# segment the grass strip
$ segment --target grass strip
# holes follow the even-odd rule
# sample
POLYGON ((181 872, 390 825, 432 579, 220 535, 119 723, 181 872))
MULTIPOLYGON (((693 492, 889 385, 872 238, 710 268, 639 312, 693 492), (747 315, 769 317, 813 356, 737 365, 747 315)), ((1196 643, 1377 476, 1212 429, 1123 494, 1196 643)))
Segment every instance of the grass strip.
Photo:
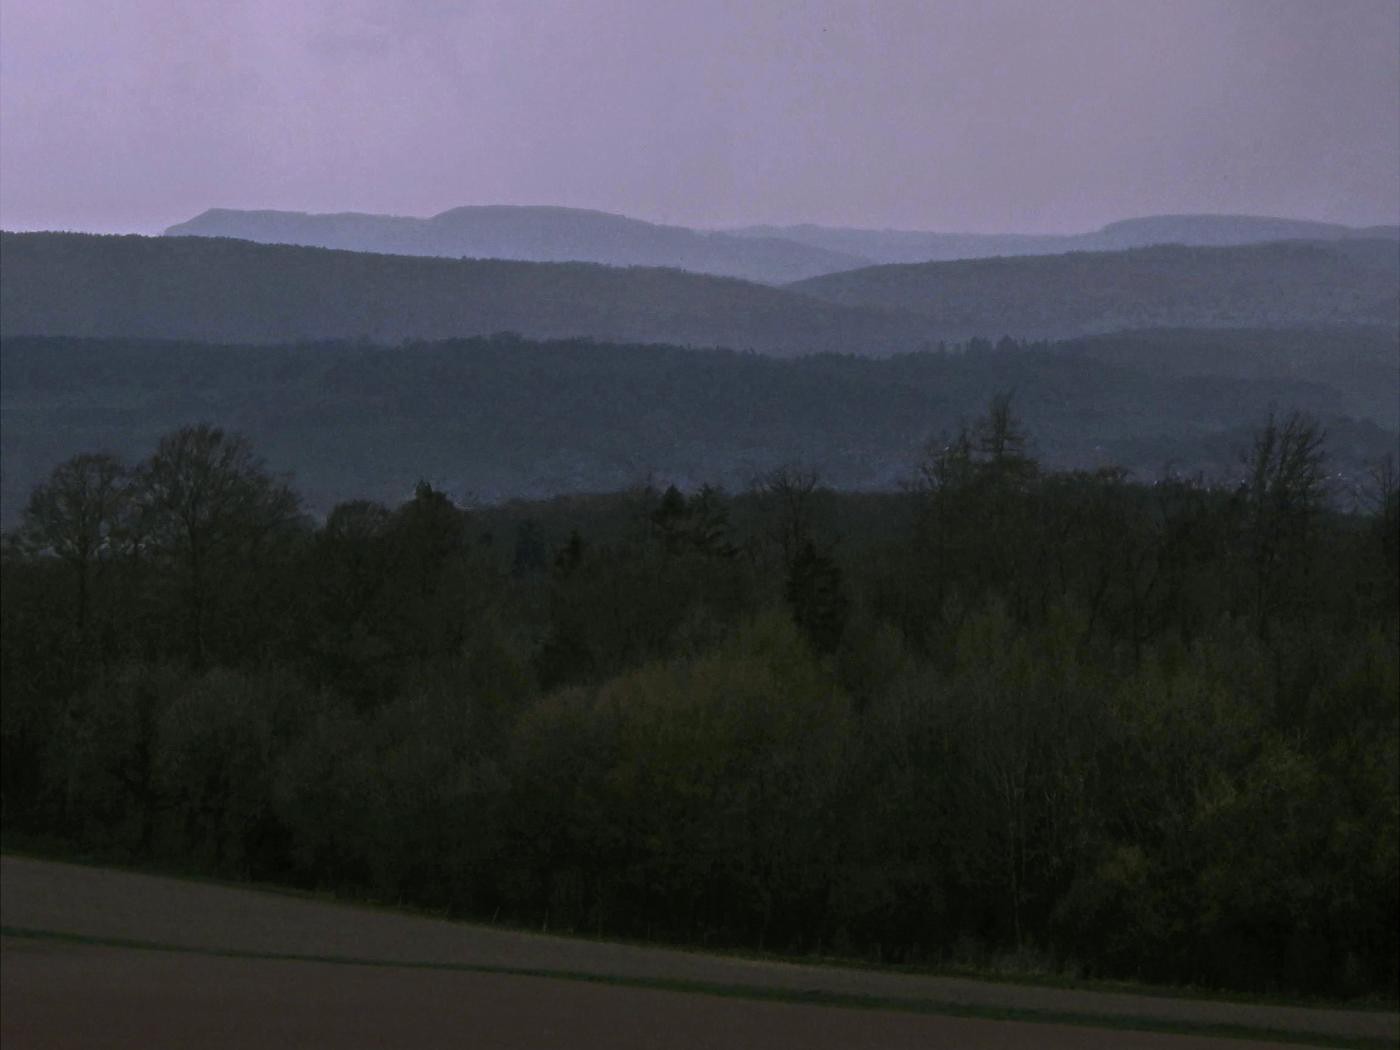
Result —
POLYGON ((721 997, 853 1009, 892 1011, 989 1020, 1059 1024, 1111 1029, 1247 1039, 1352 1050, 1392 1050, 1394 1043, 1384 1038, 1347 1037, 1238 1025, 1007 1007, 988 1007, 904 997, 888 997, 810 989, 792 989, 719 983, 671 978, 653 978, 540 968, 464 963, 392 960, 181 945, 114 937, 102 937, 0 924, 0 936, 78 945, 187 954, 219 958, 455 972, 503 976, 546 978, 596 984, 721 997))
POLYGON ((242 880, 148 862, 119 861, 101 856, 67 851, 52 842, 5 833, 0 844, 0 855, 24 859, 170 879, 193 884, 269 894, 342 907, 455 923, 494 931, 563 937, 586 942, 703 955, 727 959, 936 978, 951 978, 1013 986, 1130 995, 1162 999, 1355 1012, 1393 1013, 1400 1008, 1400 1000, 1393 1002, 1374 997, 1356 1000, 1237 991, 1189 985, 1160 985, 1119 979, 1081 978, 1047 972, 1029 973, 999 968, 957 964, 938 965, 879 963, 861 957, 797 955, 743 948, 706 946, 684 941, 648 940, 622 936, 596 935, 576 930, 543 931, 536 926, 453 914, 440 909, 376 900, 352 890, 316 890, 270 882, 242 880))

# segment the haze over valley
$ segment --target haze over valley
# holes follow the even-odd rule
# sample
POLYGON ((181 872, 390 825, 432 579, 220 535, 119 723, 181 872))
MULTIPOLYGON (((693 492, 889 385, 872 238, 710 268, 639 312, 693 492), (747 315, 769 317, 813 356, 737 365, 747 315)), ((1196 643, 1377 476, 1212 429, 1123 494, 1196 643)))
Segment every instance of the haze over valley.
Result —
POLYGON ((1379 1050, 1400 1034, 1400 1, 1006 0, 666 0, 261 0, 201 6, 173 0, 0 0, 0 1041, 12 1046, 472 1045, 1084 1047, 1197 1050, 1323 1042, 1379 1050))

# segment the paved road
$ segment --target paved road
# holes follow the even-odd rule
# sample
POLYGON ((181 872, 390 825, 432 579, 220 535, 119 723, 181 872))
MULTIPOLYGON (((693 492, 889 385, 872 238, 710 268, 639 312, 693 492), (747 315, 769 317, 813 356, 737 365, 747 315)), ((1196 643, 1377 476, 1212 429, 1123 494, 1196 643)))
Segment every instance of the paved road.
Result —
MULTIPOLYGON (((1236 1025, 1337 1037, 1368 1037, 1400 1042, 1400 1015, 1390 1012, 1327 1010, 1083 991, 749 960, 514 932, 264 892, 7 856, 0 859, 0 920, 5 926, 216 950, 456 965, 733 985, 946 1004, 1201 1024, 1236 1025)), ((331 968, 342 973, 336 980, 305 977, 316 988, 343 988, 365 979, 358 969, 323 964, 214 959, 171 953, 123 952, 120 957, 136 972, 226 966, 243 974, 241 987, 255 988, 268 972, 308 974, 331 968)), ((94 973, 94 954, 117 950, 54 945, 22 951, 10 942, 3 971, 8 1006, 20 980, 43 983, 43 974, 94 973)), ((415 981, 481 989, 499 980, 516 989, 574 984, 565 997, 637 996, 642 1001, 682 994, 497 975, 396 970, 386 986, 405 987, 415 981)), ((752 1017, 770 1010, 799 1010, 837 1018, 899 1017, 907 1024, 971 1020, 683 996, 699 1012, 732 1010, 752 1017)), ((1099 1033, 1114 1047, 1149 1036, 1119 1030, 1099 1033)), ((1152 1036, 1182 1047, 1211 1042, 1181 1037, 1152 1036)), ((1034 1025, 1048 1036, 1054 1026, 1034 1025)), ((976 1021, 986 1026, 1011 1022, 976 1021)))

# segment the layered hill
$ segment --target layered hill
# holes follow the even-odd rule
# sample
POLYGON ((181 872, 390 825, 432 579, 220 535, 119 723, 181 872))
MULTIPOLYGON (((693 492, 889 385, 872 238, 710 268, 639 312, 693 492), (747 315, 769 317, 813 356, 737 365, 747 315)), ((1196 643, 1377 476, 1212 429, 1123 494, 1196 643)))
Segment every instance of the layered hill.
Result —
POLYGON ((908 263, 1008 256, 1061 254, 1078 251, 1109 251, 1168 244, 1195 246, 1229 246, 1284 240, 1332 241, 1362 239, 1400 239, 1400 226, 1353 227, 1319 222, 1271 217, 1198 214, 1142 217, 1109 224, 1096 231, 1069 235, 981 234, 829 227, 820 225, 754 226, 726 231, 734 236, 768 240, 776 238, 824 250, 865 257, 875 264, 908 263))
POLYGON ((923 314, 941 338, 1004 333, 1017 337, 1052 338, 1148 327, 1274 327, 1304 324, 1396 324, 1400 319, 1400 244, 1382 239, 1323 242, 1292 241, 1228 247, 1162 246, 1121 251, 1014 257, 872 267, 814 278, 788 287, 837 304, 923 314))
POLYGON ((421 218, 354 213, 312 214, 298 212, 213 209, 165 231, 167 236, 227 237, 252 241, 404 255, 504 259, 541 262, 592 262, 615 266, 671 267, 768 283, 781 283, 868 264, 875 260, 776 237, 730 235, 652 223, 598 211, 558 207, 468 206, 421 218))
POLYGON ((7 233, 0 236, 0 334, 154 338, 229 343, 258 343, 332 339, 395 343, 408 339, 439 339, 511 331, 538 338, 573 337, 748 349, 781 355, 826 351, 878 354, 913 349, 927 341, 928 321, 919 317, 827 303, 793 292, 744 281, 655 268, 615 268, 592 264, 439 259, 262 244, 226 239, 7 233))
POLYGON ((588 337, 596 340, 747 349, 783 356, 826 351, 879 356, 972 337, 1056 338, 1146 327, 1278 327, 1327 324, 1396 324, 1400 313, 1400 250, 1390 241, 1289 242, 1237 247, 1178 247, 866 268, 799 282, 784 288, 659 268, 614 268, 593 264, 441 259, 262 244, 228 239, 119 237, 76 234, 4 234, 0 236, 0 335, 155 338, 224 343, 354 340, 382 343, 464 337, 511 331, 534 338, 588 337))
POLYGON ((1357 227, 1285 218, 1210 214, 1151 216, 1115 222, 1095 231, 1072 235, 980 234, 825 227, 820 225, 752 226, 719 232, 649 222, 594 210, 546 206, 487 206, 462 206, 425 218, 358 213, 321 214, 271 210, 212 209, 166 230, 166 236, 204 236, 378 253, 549 262, 582 261, 618 266, 660 266, 780 284, 869 265, 1123 249, 1173 243, 1193 246, 1249 244, 1280 240, 1345 240, 1363 238, 1400 239, 1400 227, 1357 227))

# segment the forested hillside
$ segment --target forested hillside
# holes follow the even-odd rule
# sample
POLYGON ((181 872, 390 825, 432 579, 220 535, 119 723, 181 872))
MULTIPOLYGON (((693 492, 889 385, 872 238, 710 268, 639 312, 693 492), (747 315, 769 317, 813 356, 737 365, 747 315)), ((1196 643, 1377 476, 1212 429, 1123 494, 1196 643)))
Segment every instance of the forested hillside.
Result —
POLYGON ((580 337, 750 349, 782 355, 828 351, 881 354, 928 344, 930 325, 922 318, 833 305, 769 286, 669 269, 615 268, 583 263, 542 263, 424 258, 262 244, 226 239, 7 233, 0 236, 0 335, 52 335, 153 338, 217 342, 281 342, 308 339, 360 339, 392 344, 407 339, 440 339, 512 331, 538 338, 580 337))
POLYGON ((869 268, 799 282, 784 289, 670 269, 612 268, 591 264, 456 260, 368 254, 207 238, 102 237, 73 234, 0 234, 0 334, 173 339, 214 342, 265 343, 329 338, 394 343, 407 339, 441 339, 512 331, 535 338, 591 337, 599 340, 727 347, 786 356, 822 352, 874 355, 925 349, 944 339, 1069 336, 1143 327, 1215 327, 1359 324, 1395 325, 1400 312, 1400 248, 1392 241, 1297 242, 1222 248, 1166 248, 869 268))
POLYGON ((253 241, 394 254, 508 259, 544 262, 593 262, 617 266, 668 267, 779 284, 867 264, 875 260, 773 237, 741 237, 658 224, 602 212, 559 207, 467 206, 426 218, 347 213, 338 214, 212 209, 166 230, 166 236, 228 237, 253 241))
POLYGON ((1400 563, 1395 472, 1377 471, 1354 512, 1333 503, 1329 446, 1313 420, 1293 413, 1252 419, 1241 483, 1217 489, 1181 477, 1139 486, 1115 471, 1045 472, 1008 398, 994 398, 985 414, 925 450, 904 493, 838 495, 799 469, 771 473, 750 493, 665 489, 467 512, 429 483, 391 504, 345 501, 317 524, 242 437, 204 425, 171 431, 131 460, 89 454, 55 465, 0 548, 0 772, 5 832, 85 856, 322 888, 551 930, 905 963, 988 965, 999 959, 1054 972, 1286 993, 1395 996, 1400 922, 1400 563))
POLYGON ((1400 427, 1400 332, 1393 328, 1367 328, 1224 329, 1159 329, 1086 337, 1049 344, 1050 351, 1086 357, 1166 379, 1214 377, 1244 380, 1284 381, 1323 386, 1349 395, 1350 413, 1393 429, 1400 427))
POLYGON ((1330 242, 1284 242, 1231 247, 1154 247, 1115 252, 1091 252, 874 267, 824 276, 790 285, 794 289, 841 304, 922 313, 933 329, 949 337, 1008 334, 1018 337, 1059 337, 1145 327, 1222 327, 1352 323, 1395 325, 1400 317, 1400 242, 1379 239, 1330 242))
POLYGON ((907 481, 925 443, 975 414, 995 391, 1013 389, 1046 464, 1087 469, 1118 462, 1148 480, 1167 470, 1225 480, 1238 477, 1249 423, 1275 405, 1314 411, 1330 431, 1338 484, 1347 487, 1395 447, 1400 411, 1400 347, 1392 330, 1146 332, 1046 345, 973 343, 953 350, 873 360, 831 354, 783 361, 752 354, 582 342, 537 343, 510 337, 388 347, 341 344, 250 347, 131 341, 6 339, 0 347, 0 449, 6 465, 0 503, 7 524, 52 464, 90 447, 136 457, 167 429, 208 417, 247 432, 277 467, 295 471, 311 506, 321 512, 352 494, 394 503, 420 475, 459 497, 483 500, 619 489, 653 478, 690 485, 711 481, 742 490, 757 475, 782 463, 806 463, 840 488, 893 489, 907 481))

